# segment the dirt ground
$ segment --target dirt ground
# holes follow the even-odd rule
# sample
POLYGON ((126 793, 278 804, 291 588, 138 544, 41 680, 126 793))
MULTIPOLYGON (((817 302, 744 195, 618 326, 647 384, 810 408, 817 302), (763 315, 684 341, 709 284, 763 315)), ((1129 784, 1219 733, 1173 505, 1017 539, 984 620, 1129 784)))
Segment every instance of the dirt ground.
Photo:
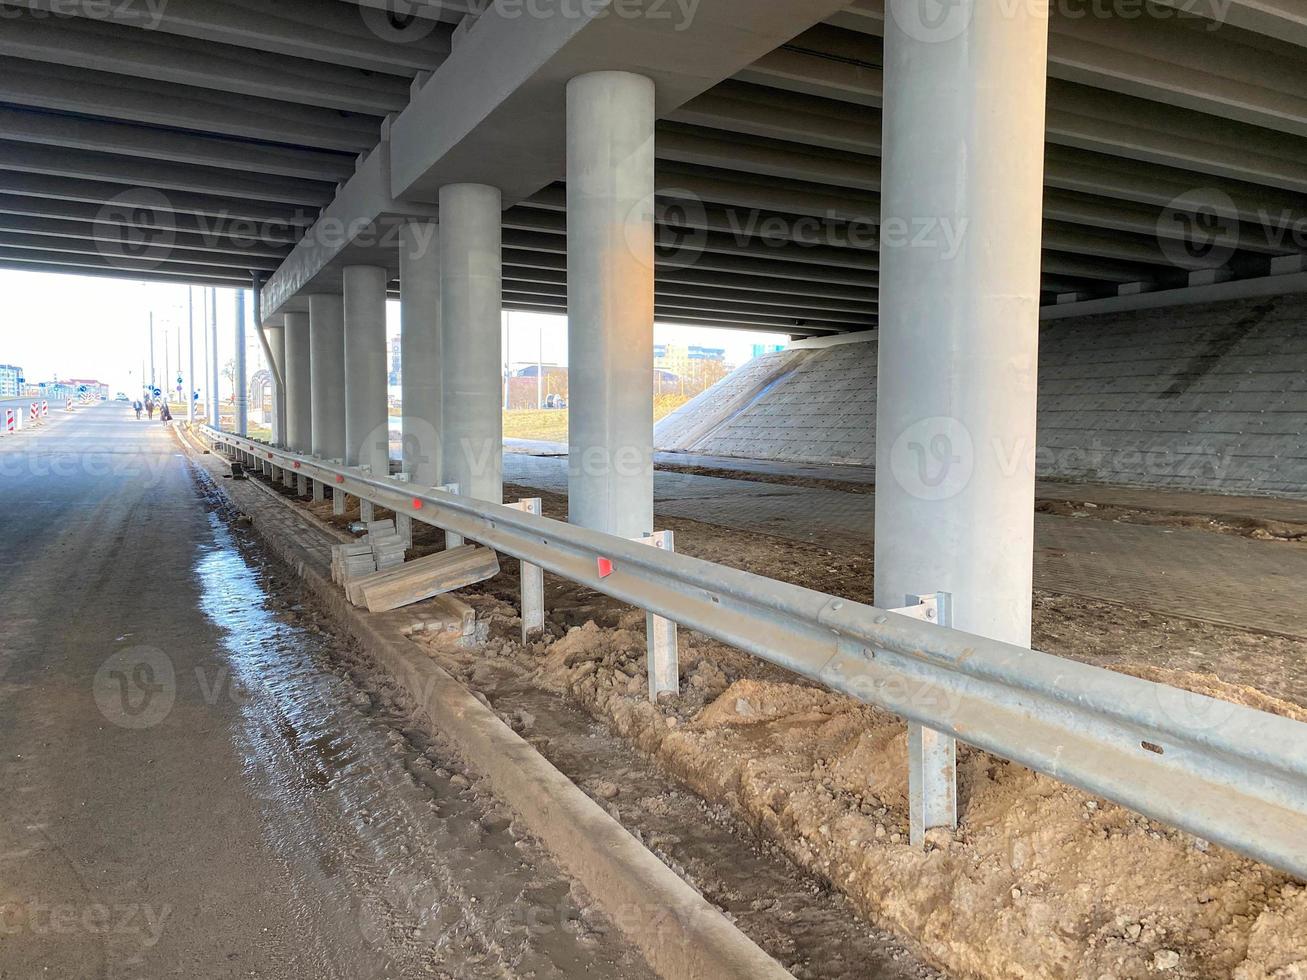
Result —
MULTIPOLYGON (((709 639, 681 632, 682 695, 652 705, 645 694, 643 615, 580 586, 547 578, 549 636, 527 647, 518 642, 516 563, 505 562, 506 574, 465 596, 491 628, 491 641, 473 655, 432 645, 430 653, 513 719, 513 699, 528 696, 582 709, 610 736, 712 807, 718 807, 842 896, 875 927, 893 932, 915 954, 954 977, 1232 977, 1236 980, 1307 977, 1307 889, 1280 873, 977 750, 959 747, 959 790, 963 819, 957 835, 935 834, 924 852, 907 847, 906 728, 894 715, 825 691, 709 639)), ((1200 623, 1073 597, 1039 594, 1034 602, 1036 648, 1307 720, 1307 642, 1200 623)), ((688 521, 669 521, 683 552, 862 601, 871 600, 871 560, 688 521)), ((623 818, 637 825, 653 816, 662 794, 622 801, 623 818)), ((604 778, 599 797, 623 782, 620 767, 604 778)), ((545 513, 561 517, 564 501, 544 494, 545 513)), ((424 529, 417 550, 435 547, 434 533, 424 529)), ((805 975, 839 976, 818 962, 805 975)), ((540 497, 537 491, 509 487, 507 493, 540 497)))
MULTIPOLYGON (((1035 512, 1068 517, 1093 519, 1162 527, 1180 527, 1253 538, 1259 540, 1307 543, 1307 524, 1250 518, 1236 519, 1215 518, 1210 515, 1165 509, 1149 509, 1108 505, 1094 502, 1057 499, 1038 499, 1035 512)), ((655 467, 659 471, 827 490, 862 495, 874 494, 874 484, 869 483, 690 465, 660 463, 655 467)))

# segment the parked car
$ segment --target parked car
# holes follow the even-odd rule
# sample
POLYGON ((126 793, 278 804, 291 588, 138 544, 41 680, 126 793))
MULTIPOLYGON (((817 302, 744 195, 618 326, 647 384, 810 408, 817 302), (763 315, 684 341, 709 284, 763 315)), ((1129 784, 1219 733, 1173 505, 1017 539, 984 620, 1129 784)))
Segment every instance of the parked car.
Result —
POLYGON ((115 400, 125 402, 130 401, 130 400, 127 394, 120 392, 115 396, 115 400))

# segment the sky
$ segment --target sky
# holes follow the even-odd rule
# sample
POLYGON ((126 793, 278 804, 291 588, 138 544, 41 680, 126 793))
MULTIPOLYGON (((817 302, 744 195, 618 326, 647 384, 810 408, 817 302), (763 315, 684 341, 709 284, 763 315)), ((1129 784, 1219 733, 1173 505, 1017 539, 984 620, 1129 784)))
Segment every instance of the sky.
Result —
MULTIPOLYGON (((0 363, 22 366, 29 382, 65 378, 96 379, 107 383, 113 391, 135 392, 150 369, 150 322, 153 314, 155 373, 160 380, 177 370, 179 341, 185 371, 189 290, 184 286, 100 278, 0 270, 0 363)), ((567 330, 564 316, 511 312, 505 314, 507 350, 514 367, 533 361, 542 354, 544 363, 565 364, 567 356, 567 330)), ((725 347, 728 362, 738 366, 749 359, 753 344, 786 343, 785 334, 655 324, 655 342, 725 347)), ((225 364, 233 355, 234 291, 221 289, 217 291, 218 363, 225 364)), ((195 304, 196 374, 202 374, 205 294, 199 287, 193 291, 195 304)), ((247 370, 251 374, 263 363, 247 300, 247 370)), ((399 303, 388 303, 388 337, 400 333, 399 303)))

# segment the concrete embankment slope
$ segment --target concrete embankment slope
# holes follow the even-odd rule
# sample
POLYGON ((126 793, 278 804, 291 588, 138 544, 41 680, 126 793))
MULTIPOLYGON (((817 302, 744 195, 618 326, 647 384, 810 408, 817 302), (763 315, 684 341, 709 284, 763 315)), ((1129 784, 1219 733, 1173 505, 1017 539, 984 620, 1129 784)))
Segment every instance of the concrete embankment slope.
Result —
MULTIPOLYGON (((1282 297, 1052 321, 1041 331, 1038 476, 1214 491, 1307 496, 1307 297, 1282 297)), ((873 465, 875 461, 876 335, 868 332, 834 341, 805 342, 785 351, 756 358, 656 426, 654 443, 659 450, 799 462, 873 465)))

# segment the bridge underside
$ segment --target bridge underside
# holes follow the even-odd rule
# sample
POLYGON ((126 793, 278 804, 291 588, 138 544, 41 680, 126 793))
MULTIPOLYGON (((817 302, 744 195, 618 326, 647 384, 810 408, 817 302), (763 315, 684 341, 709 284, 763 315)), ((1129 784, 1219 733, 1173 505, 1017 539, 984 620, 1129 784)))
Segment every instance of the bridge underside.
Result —
MULTIPOLYGON (((360 259, 384 264, 398 295, 394 221, 407 214, 435 213, 434 185, 469 177, 508 188, 503 216, 503 304, 508 309, 565 312, 567 303, 566 204, 560 73, 595 66, 658 69, 656 313, 661 321, 781 329, 800 336, 868 329, 878 318, 885 12, 882 0, 806 5, 824 20, 781 12, 746 42, 722 29, 672 4, 643 4, 667 15, 668 40, 694 56, 650 59, 618 15, 551 34, 532 21, 529 41, 485 37, 504 24, 471 24, 466 3, 415 4, 416 19, 396 17, 382 0, 179 0, 166 5, 0 0, 0 267, 241 287, 253 272, 272 279, 270 294, 289 303, 301 288, 339 288, 340 267, 360 259), (504 53, 472 66, 482 104, 463 102, 485 125, 451 119, 449 102, 468 71, 450 52, 492 42, 504 53), (341 221, 334 239, 292 255, 297 242, 323 213, 341 221), (355 159, 399 146, 388 175, 355 159), (422 146, 433 123, 449 133, 446 147, 422 146), (349 222, 367 220, 368 233, 350 237, 349 222)), ((1205 286, 1212 298, 1304 289, 1302 256, 1307 235, 1307 15, 1291 0, 1213 4, 1160 0, 1139 17, 1057 4, 1050 23, 1040 294, 1042 304, 1172 302, 1152 294, 1205 286)), ((909 217, 884 233, 928 236, 936 216, 909 217)))

